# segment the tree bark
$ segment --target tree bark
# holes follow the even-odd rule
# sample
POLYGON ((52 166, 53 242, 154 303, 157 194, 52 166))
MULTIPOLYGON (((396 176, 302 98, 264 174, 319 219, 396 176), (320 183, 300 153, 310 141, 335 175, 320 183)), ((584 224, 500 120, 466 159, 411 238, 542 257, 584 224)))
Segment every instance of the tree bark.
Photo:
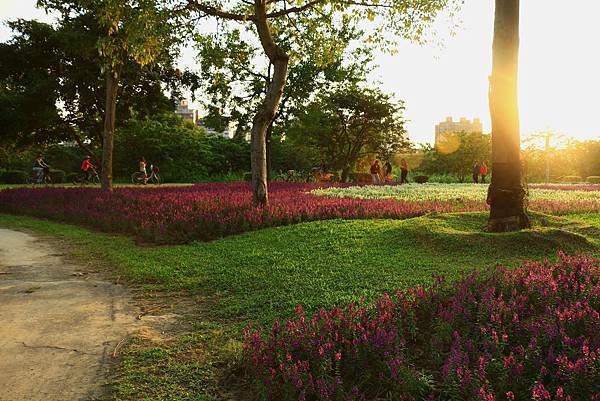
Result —
POLYGON ((271 122, 268 126, 266 134, 266 149, 267 177, 267 181, 270 182, 272 177, 271 178, 272 160, 272 144, 271 144, 273 128, 273 121, 271 121, 271 122))
POLYGON ((273 74, 263 101, 260 106, 254 118, 251 133, 251 158, 253 205, 260 207, 268 206, 266 138, 268 126, 273 120, 283 94, 284 87, 286 82, 289 58, 285 51, 274 42, 267 19, 266 6, 264 0, 255 0, 255 24, 262 47, 273 67, 273 74))
POLYGON ((519 0, 496 0, 494 31, 492 76, 490 80, 489 104, 492 123, 492 177, 487 200, 490 205, 490 215, 488 223, 488 230, 494 232, 514 231, 531 226, 525 210, 526 193, 521 181, 520 142, 517 83, 518 67, 519 35, 519 0))
POLYGON ((104 191, 112 191, 113 187, 112 178, 114 133, 115 129, 115 124, 116 104, 119 78, 119 74, 117 70, 109 70, 106 74, 106 100, 103 139, 102 160, 101 183, 101 189, 104 191))
POLYGON ((347 166, 342 169, 342 171, 340 179, 342 183, 344 183, 348 181, 348 179, 350 172, 351 168, 347 166))

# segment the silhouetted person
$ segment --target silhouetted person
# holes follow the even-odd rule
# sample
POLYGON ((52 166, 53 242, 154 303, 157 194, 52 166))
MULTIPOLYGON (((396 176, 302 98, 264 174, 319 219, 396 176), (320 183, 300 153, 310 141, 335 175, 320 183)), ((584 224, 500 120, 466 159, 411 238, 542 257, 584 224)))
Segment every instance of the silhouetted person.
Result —
POLYGON ((400 184, 408 183, 407 177, 408 173, 408 165, 407 161, 403 158, 400 163, 401 175, 400 184))
POLYGON ((476 160, 473 164, 472 168, 473 180, 474 183, 478 183, 479 182, 480 166, 478 162, 476 160))
POLYGON ((380 176, 381 168, 379 162, 379 160, 374 160, 371 166, 370 170, 373 184, 376 184, 380 182, 380 176))

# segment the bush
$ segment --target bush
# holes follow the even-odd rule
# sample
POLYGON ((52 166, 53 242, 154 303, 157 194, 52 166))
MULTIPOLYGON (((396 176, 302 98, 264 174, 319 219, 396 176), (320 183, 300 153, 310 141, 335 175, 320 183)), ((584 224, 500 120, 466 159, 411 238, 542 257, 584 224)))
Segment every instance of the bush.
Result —
POLYGON ((53 183, 62 183, 66 182, 66 172, 62 170, 52 169, 48 172, 51 178, 53 183))
POLYGON ((65 176, 65 181, 63 182, 70 183, 71 183, 82 174, 80 173, 70 173, 65 176))
POLYGON ((420 175, 426 175, 429 177, 427 182, 438 183, 447 183, 445 184, 454 183, 459 183, 459 179, 455 175, 449 174, 427 174, 416 172, 412 172, 411 175, 413 177, 420 175))
POLYGON ((578 183, 583 181, 581 177, 580 176, 570 175, 569 176, 565 176, 561 177, 561 181, 563 182, 574 183, 578 183))
POLYGON ((441 278, 429 290, 420 287, 383 296, 372 306, 350 305, 343 309, 320 310, 311 317, 305 315, 301 307, 297 307, 297 315, 284 324, 274 323, 269 333, 246 330, 244 344, 245 358, 257 380, 262 399, 275 400, 462 400, 498 400, 595 401, 600 399, 600 335, 600 264, 597 260, 560 255, 557 263, 526 262, 522 267, 514 270, 499 267, 492 271, 472 273, 457 283, 444 283, 441 278))
POLYGON ((246 181, 250 182, 252 179, 252 172, 244 172, 243 176, 243 180, 246 181))
POLYGON ((586 182, 593 184, 600 184, 600 176, 589 176, 586 178, 586 182))
POLYGON ((417 175, 419 176, 415 176, 413 179, 416 183, 420 183, 421 184, 428 182, 429 178, 428 176, 422 175, 417 175))
POLYGON ((25 171, 19 170, 10 170, 3 173, 1 178, 3 183, 8 184, 25 184, 29 175, 25 171))
POLYGON ((121 177, 129 177, 133 171, 137 171, 139 157, 144 156, 147 161, 161 169, 161 176, 165 181, 174 182, 197 182, 213 176, 226 177, 232 173, 240 173, 250 168, 250 146, 248 142, 241 140, 235 140, 213 135, 206 135, 204 130, 189 125, 173 114, 169 114, 143 120, 131 119, 123 127, 119 128, 118 133, 115 137, 115 157, 114 166, 115 174, 121 177))
POLYGON ((371 182, 372 180, 371 174, 367 173, 359 172, 354 172, 350 173, 349 177, 352 182, 358 183, 371 182))

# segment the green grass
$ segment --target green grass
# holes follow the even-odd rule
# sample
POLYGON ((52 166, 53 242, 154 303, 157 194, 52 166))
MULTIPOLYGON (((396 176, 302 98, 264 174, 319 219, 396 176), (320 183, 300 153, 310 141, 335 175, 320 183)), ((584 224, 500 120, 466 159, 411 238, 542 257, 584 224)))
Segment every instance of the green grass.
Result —
POLYGON ((225 399, 240 400, 253 398, 251 388, 246 388, 240 375, 230 376, 239 366, 241 328, 247 324, 268 324, 275 319, 288 317, 298 303, 309 310, 360 300, 373 300, 383 292, 431 282, 433 274, 443 275, 452 280, 473 269, 490 268, 497 264, 516 266, 526 259, 553 258, 559 248, 571 253, 580 252, 600 256, 600 213, 572 215, 567 218, 535 215, 536 228, 516 233, 490 234, 482 232, 487 217, 482 213, 430 215, 406 220, 389 220, 321 221, 263 230, 207 243, 159 247, 138 246, 131 238, 97 233, 75 226, 24 217, 0 215, 0 226, 24 230, 60 238, 66 241, 75 257, 102 259, 114 268, 115 273, 150 290, 176 291, 185 293, 199 305, 188 318, 193 324, 192 332, 159 343, 138 338, 132 340, 125 348, 118 377, 114 385, 114 400, 203 401, 225 399))
POLYGON ((369 301, 386 291, 430 283, 433 275, 443 275, 451 280, 472 269, 491 267, 498 263, 513 267, 525 259, 541 259, 552 256, 560 249, 570 252, 587 252, 598 254, 600 237, 598 215, 591 215, 576 223, 564 219, 546 217, 548 227, 501 235, 482 233, 486 217, 483 213, 430 215, 406 220, 389 220, 321 221, 263 230, 207 243, 162 247, 139 247, 129 238, 96 233, 74 226, 22 217, 0 216, 0 225, 28 229, 71 240, 78 253, 101 257, 115 267, 119 274, 134 282, 144 284, 151 288, 188 291, 192 295, 209 296, 214 304, 213 317, 230 321, 268 323, 276 318, 289 315, 297 304, 303 304, 308 310, 365 299, 369 301))

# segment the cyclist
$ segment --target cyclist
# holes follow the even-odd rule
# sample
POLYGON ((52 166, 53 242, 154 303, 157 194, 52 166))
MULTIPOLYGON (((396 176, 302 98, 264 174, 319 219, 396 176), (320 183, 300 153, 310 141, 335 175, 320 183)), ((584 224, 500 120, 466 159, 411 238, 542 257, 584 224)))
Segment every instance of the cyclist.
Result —
POLYGON ((32 168, 33 174, 35 178, 38 183, 41 183, 43 178, 44 178, 44 174, 45 170, 49 169, 51 167, 44 162, 42 154, 38 154, 35 160, 34 160, 32 168))
POLYGON ((144 157, 143 156, 140 158, 139 165, 139 171, 144 174, 144 185, 148 184, 147 183, 148 177, 146 170, 147 163, 144 157))
POLYGON ((90 181, 90 170, 95 169, 95 167, 91 162, 91 156, 87 155, 84 159, 80 167, 81 171, 82 171, 84 176, 83 179, 86 181, 90 181))

